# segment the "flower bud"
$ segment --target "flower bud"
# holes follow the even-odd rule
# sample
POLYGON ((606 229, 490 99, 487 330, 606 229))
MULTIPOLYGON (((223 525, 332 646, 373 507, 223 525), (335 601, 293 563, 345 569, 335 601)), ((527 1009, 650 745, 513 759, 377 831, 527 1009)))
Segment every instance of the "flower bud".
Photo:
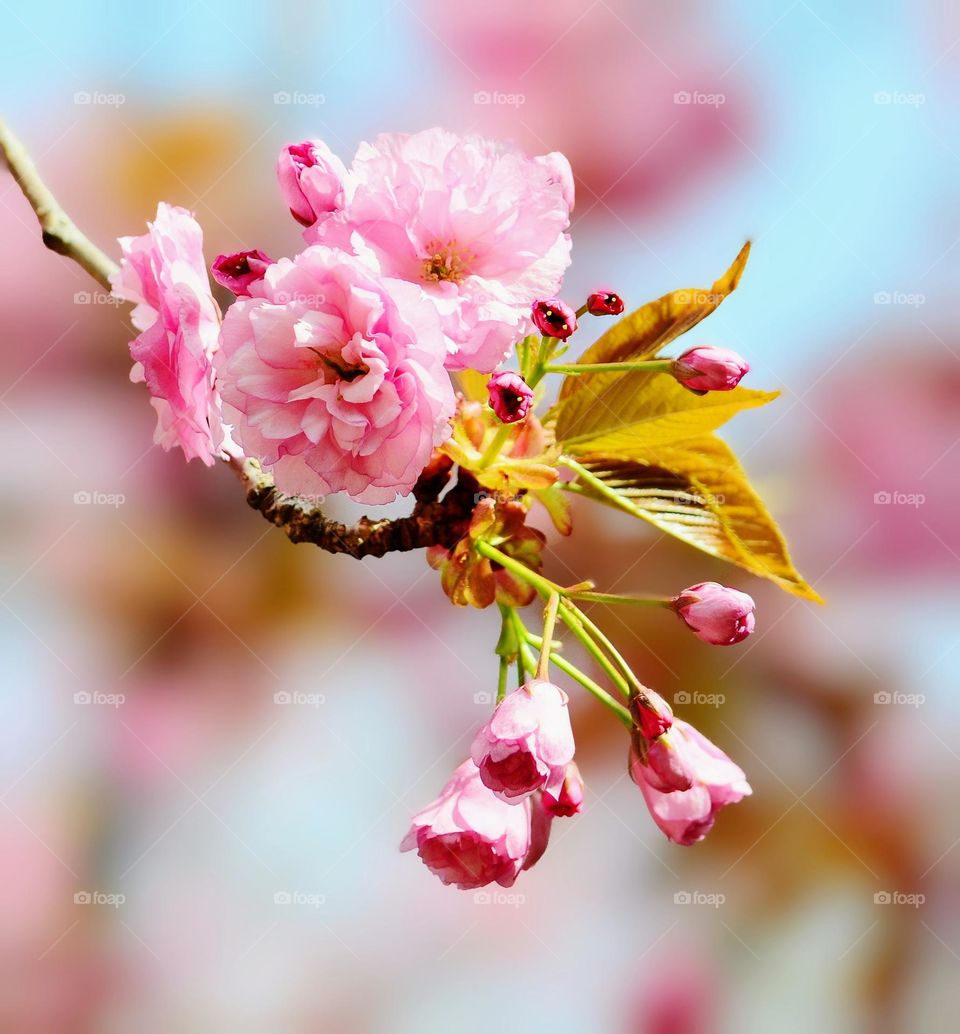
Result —
POLYGON ((656 739, 671 727, 673 720, 672 710, 663 698, 648 688, 643 695, 638 694, 632 697, 629 703, 629 709, 635 723, 636 730, 644 740, 650 741, 656 739))
POLYGON ((542 335, 564 340, 571 336, 577 328, 577 321, 575 311, 568 305, 557 297, 535 301, 532 307, 532 318, 535 325, 542 335))
POLYGON ((217 257, 210 268, 214 280, 237 296, 249 296, 250 286, 262 279, 266 270, 273 262, 262 250, 255 249, 217 257))
POLYGON ((617 293, 602 290, 590 294, 587 300, 587 311, 595 316, 612 315, 620 315, 624 310, 624 302, 617 293))
POLYGON ((733 390, 750 368, 746 360, 733 351, 713 346, 704 345, 695 347, 684 353, 674 361, 673 373, 677 380, 686 387, 698 393, 713 391, 733 390))
POLYGON ((541 794, 544 806, 549 813, 556 817, 569 817, 581 812, 583 807, 584 791, 584 783, 577 764, 572 761, 567 765, 563 782, 557 796, 545 791, 541 794))
POLYGON ((493 375, 487 384, 490 406, 502 422, 508 424, 522 420, 527 416, 534 397, 533 391, 519 374, 508 371, 502 371, 493 375))
POLYGON ((510 803, 519 802, 541 788, 558 800, 575 748, 565 693, 558 687, 542 679, 533 679, 504 698, 490 719, 479 731, 472 745, 471 756, 479 769, 482 782, 499 798, 510 803))
POLYGON ((346 168, 340 160, 321 140, 310 140, 289 145, 280 152, 277 165, 277 175, 282 195, 294 218, 304 226, 311 226, 324 215, 336 211, 342 207, 344 199, 344 184, 347 174, 346 168))
POLYGON ((747 594, 714 582, 703 582, 686 589, 673 599, 673 606, 677 613, 702 641, 715 645, 731 645, 741 642, 755 630, 754 600, 747 594))
POLYGON ((704 838, 711 828, 720 809, 753 793, 743 771, 709 740, 686 722, 676 719, 670 731, 663 736, 660 753, 642 757, 637 751, 635 745, 631 747, 629 769, 632 780, 641 790, 652 817, 663 833, 674 843, 687 846, 704 838))

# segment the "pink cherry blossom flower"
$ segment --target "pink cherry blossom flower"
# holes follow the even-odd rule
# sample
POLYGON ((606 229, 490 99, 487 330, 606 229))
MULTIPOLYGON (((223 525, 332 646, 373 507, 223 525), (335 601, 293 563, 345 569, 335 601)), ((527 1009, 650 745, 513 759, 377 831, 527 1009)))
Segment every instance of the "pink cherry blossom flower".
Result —
POLYGON ((502 371, 495 374, 487 383, 490 406, 503 423, 513 423, 524 419, 530 410, 534 397, 533 391, 519 374, 509 371, 502 371))
POLYGON ((308 140, 298 144, 287 145, 280 153, 277 164, 277 176, 283 198, 295 220, 308 227, 342 207, 345 198, 347 172, 342 162, 321 140, 308 140))
POLYGON ((533 679, 504 698, 495 710, 490 720, 480 729, 472 745, 471 756, 478 767, 483 783, 505 802, 518 802, 540 788, 558 799, 575 748, 567 704, 567 695, 558 687, 542 679, 533 679))
POLYGON ((202 231, 190 211, 160 202, 155 219, 144 236, 120 238, 122 256, 119 270, 111 277, 112 296, 136 303, 130 318, 140 333, 129 346, 135 362, 131 372, 131 381, 146 383, 158 420, 153 440, 167 450, 179 445, 188 460, 195 457, 212 466, 225 436, 215 387, 212 357, 216 350, 220 325, 220 312, 212 296, 202 251, 202 231))
POLYGON ((323 246, 312 246, 292 260, 283 259, 270 266, 261 281, 251 286, 252 297, 240 299, 227 311, 217 363, 224 402, 244 451, 270 467, 279 489, 290 494, 319 495, 343 491, 362 503, 386 503, 412 488, 435 447, 446 439, 456 400, 444 366, 445 346, 437 313, 412 284, 383 281, 356 258, 323 246))
POLYGON ((534 301, 531 312, 533 323, 542 335, 564 340, 570 337, 577 329, 577 320, 575 311, 561 299, 555 298, 534 301))
POLYGON ((541 792, 544 806, 552 816, 559 817, 569 817, 580 813, 583 807, 584 793, 584 783, 577 764, 572 761, 566 767, 564 779, 559 792, 556 796, 546 791, 541 792))
POLYGON ((272 259, 259 249, 254 249, 217 257, 211 267, 212 276, 216 282, 238 296, 249 295, 251 285, 262 279, 267 267, 272 263, 272 259))
POLYGON ((751 367, 740 355, 730 350, 712 346, 705 345, 695 347, 684 353, 674 361, 674 375, 678 381, 686 387, 696 392, 733 390, 751 367))
POLYGON ((530 803, 525 801, 518 806, 512 806, 500 800, 483 785, 477 767, 472 760, 467 760, 456 771, 437 799, 413 817, 411 827, 401 844, 401 851, 416 849, 422 861, 446 885, 453 884, 462 889, 474 889, 496 882, 505 887, 512 886, 522 868, 530 866, 543 852, 549 832, 549 817, 539 814, 536 842, 532 836, 530 803), (536 850, 535 858, 531 853, 532 845, 536 850))
POLYGON ((686 589, 673 600, 673 606, 677 613, 702 641, 715 645, 731 645, 741 642, 753 632, 755 627, 754 601, 748 594, 713 582, 703 582, 686 589))
POLYGON ((437 128, 410 135, 388 133, 360 146, 348 174, 348 197, 342 211, 305 231, 306 239, 353 249, 378 266, 383 275, 415 282, 433 301, 441 315, 448 344, 448 368, 493 371, 516 341, 528 332, 531 301, 556 293, 570 260, 569 217, 572 198, 572 178, 562 156, 547 156, 549 160, 532 159, 499 143, 473 136, 460 136, 437 128))
POLYGON ((646 756, 641 756, 636 743, 631 747, 629 768, 631 777, 641 790, 651 815, 662 832, 674 843, 687 846, 702 840, 713 826, 718 811, 727 804, 736 803, 752 792, 743 771, 709 740, 686 722, 675 718, 671 729, 648 747, 646 756))
POLYGON ((600 290, 590 294, 587 300, 587 311, 596 316, 609 315, 618 315, 622 313, 625 307, 622 298, 614 292, 606 290, 600 290))

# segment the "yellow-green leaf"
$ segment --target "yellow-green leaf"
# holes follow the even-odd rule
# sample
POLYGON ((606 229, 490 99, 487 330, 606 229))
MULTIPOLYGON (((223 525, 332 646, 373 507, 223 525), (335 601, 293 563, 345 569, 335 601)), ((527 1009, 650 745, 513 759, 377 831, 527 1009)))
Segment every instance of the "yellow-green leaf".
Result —
MULTIPOLYGON (((708 289, 683 289, 669 293, 622 318, 587 349, 579 361, 583 363, 605 363, 652 358, 665 346, 690 329, 715 310, 724 299, 737 287, 749 254, 750 246, 748 241, 724 275, 708 289)), ((568 375, 561 388, 559 398, 563 401, 578 393, 589 384, 603 385, 618 377, 616 373, 568 375)))
POLYGON ((556 438, 567 452, 618 452, 690 438, 715 430, 739 411, 760 406, 775 399, 778 394, 739 387, 732 390, 698 395, 683 387, 669 374, 645 371, 633 371, 628 373, 615 375, 614 380, 603 385, 592 383, 562 405, 557 415, 555 428, 556 438))
POLYGON ((628 455, 594 454, 578 456, 575 462, 584 470, 577 483, 582 492, 631 513, 704 552, 736 564, 757 575, 768 578, 798 597, 823 602, 815 590, 806 583, 793 565, 781 532, 750 484, 733 451, 712 434, 662 447, 634 450, 628 455))

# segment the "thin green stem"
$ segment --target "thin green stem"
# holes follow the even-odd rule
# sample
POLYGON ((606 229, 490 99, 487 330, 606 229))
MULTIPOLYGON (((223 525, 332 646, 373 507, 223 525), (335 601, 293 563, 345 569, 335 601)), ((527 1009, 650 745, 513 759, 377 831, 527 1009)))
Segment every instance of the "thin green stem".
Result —
POLYGON ((505 657, 499 657, 499 671, 497 697, 497 703, 499 703, 506 697, 509 666, 509 660, 505 657))
POLYGON ((628 362, 560 364, 547 365, 543 368, 545 373, 581 374, 605 372, 624 372, 637 371, 660 372, 670 372, 675 362, 669 359, 628 362))
POLYGON ((507 570, 524 580, 544 596, 549 597, 553 592, 563 596, 564 591, 561 587, 533 571, 528 567, 512 558, 487 542, 481 539, 476 542, 474 548, 483 555, 499 564, 507 570))
POLYGON ((573 589, 568 591, 568 598, 577 600, 609 604, 624 604, 661 607, 669 607, 672 602, 670 598, 660 597, 639 597, 590 591, 582 591, 573 589))
POLYGON ((600 666, 618 689, 625 699, 630 700, 630 686, 615 664, 606 656, 601 648, 585 627, 579 612, 571 609, 565 605, 560 608, 560 617, 581 644, 600 666))
POLYGON ((552 593, 549 598, 545 610, 542 642, 536 677, 544 680, 548 679, 551 648, 560 599, 559 593, 552 593))
POLYGON ((630 502, 603 482, 570 456, 565 455, 560 458, 559 463, 576 473, 578 477, 613 505, 635 516, 637 511, 630 502))
POLYGON ((496 460, 505 444, 513 432, 514 424, 503 424, 497 431, 489 445, 482 454, 478 464, 478 469, 483 469, 487 467, 496 460))

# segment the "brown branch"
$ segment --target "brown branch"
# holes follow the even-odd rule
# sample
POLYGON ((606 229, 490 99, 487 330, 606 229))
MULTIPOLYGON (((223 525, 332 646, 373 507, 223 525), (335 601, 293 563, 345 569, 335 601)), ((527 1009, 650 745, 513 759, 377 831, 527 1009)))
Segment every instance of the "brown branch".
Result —
MULTIPOLYGON (((480 487, 470 474, 462 471, 454 488, 440 502, 439 497, 449 480, 452 464, 446 457, 438 457, 426 468, 414 489, 416 504, 412 514, 405 518, 372 520, 366 516, 351 527, 327 518, 314 501, 281 493, 255 459, 232 455, 224 461, 235 470, 245 487, 248 504, 285 532, 292 542, 310 542, 329 552, 346 554, 358 558, 441 545, 452 546, 465 532, 480 487)), ((110 276, 119 269, 116 263, 96 246, 75 225, 45 185, 21 142, 0 119, 0 153, 38 218, 45 246, 75 261, 106 289, 110 290, 110 276)))

